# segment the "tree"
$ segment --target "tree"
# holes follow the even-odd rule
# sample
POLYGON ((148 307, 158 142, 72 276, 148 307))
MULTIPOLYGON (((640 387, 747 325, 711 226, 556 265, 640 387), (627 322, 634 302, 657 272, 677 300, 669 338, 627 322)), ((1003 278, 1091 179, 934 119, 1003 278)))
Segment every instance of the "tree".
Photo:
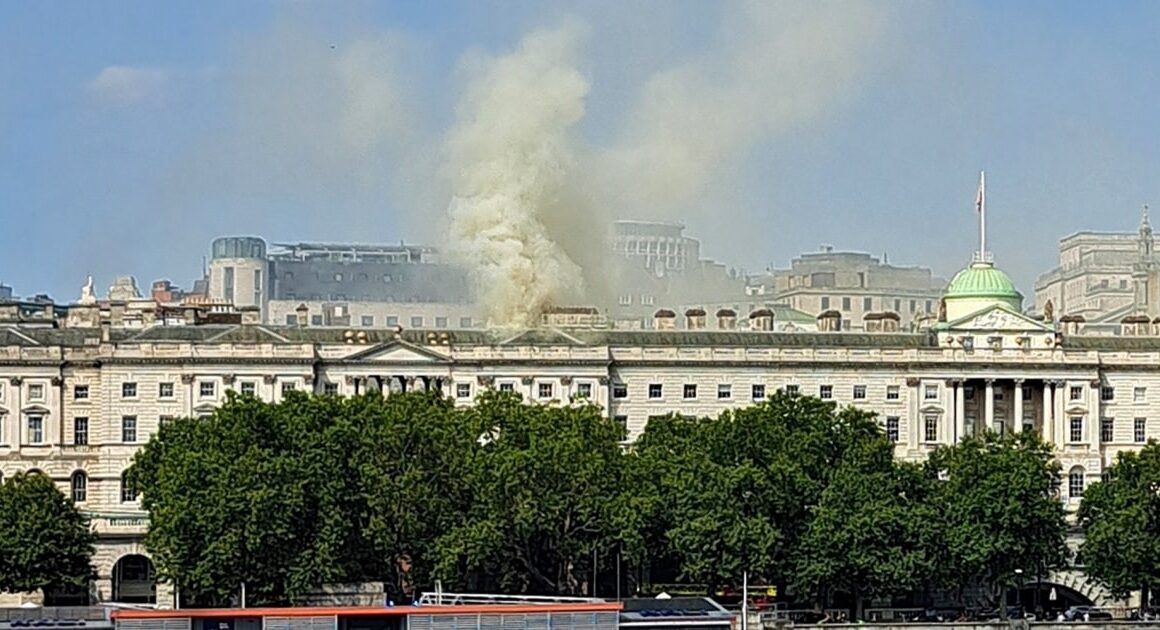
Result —
POLYGON ((616 541, 613 513, 621 486, 622 459, 618 427, 592 406, 564 406, 525 404, 515 394, 488 392, 479 397, 473 407, 461 410, 478 439, 466 467, 466 482, 471 501, 463 522, 449 530, 437 543, 440 554, 438 574, 442 579, 475 589, 525 593, 579 594, 592 591, 593 556, 606 558, 615 551, 616 541))
POLYGON ((1135 589, 1141 589, 1141 606, 1146 606, 1151 587, 1160 583, 1160 445, 1151 440, 1140 452, 1121 452, 1107 472, 1107 480, 1095 483, 1085 490, 1077 518, 1085 531, 1085 540, 1081 548, 1087 573, 1103 584, 1117 597, 1125 598, 1135 589))
POLYGON ((1000 437, 992 433, 980 438, 970 437, 955 445, 937 449, 927 462, 931 473, 943 479, 937 486, 936 497, 944 528, 941 534, 946 542, 948 557, 945 574, 947 581, 961 588, 980 586, 987 588, 999 606, 1001 616, 1006 617, 1005 594, 1015 583, 1019 572, 1043 571, 1062 566, 1066 557, 1065 539, 1067 528, 1064 509, 1056 494, 1060 481, 1059 468, 1050 445, 1043 442, 1033 433, 1025 432, 1017 435, 1000 437))
POLYGON ((96 537, 87 519, 50 479, 42 475, 19 473, 0 484, 0 592, 23 592, 86 587, 94 575, 91 558, 96 537))

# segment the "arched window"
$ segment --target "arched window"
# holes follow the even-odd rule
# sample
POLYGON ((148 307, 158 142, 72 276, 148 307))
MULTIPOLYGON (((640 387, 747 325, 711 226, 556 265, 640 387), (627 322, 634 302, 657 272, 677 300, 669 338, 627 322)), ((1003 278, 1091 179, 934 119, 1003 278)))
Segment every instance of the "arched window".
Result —
POLYGON ((121 476, 121 502, 131 502, 136 501, 138 492, 135 487, 128 478, 128 471, 124 471, 121 476))
POLYGON ((1082 497, 1084 490, 1084 477, 1085 473, 1083 467, 1077 466, 1069 470, 1068 481, 1068 496, 1072 499, 1078 499, 1082 497))
POLYGON ((87 474, 83 471, 75 471, 71 477, 71 492, 72 500, 76 503, 82 503, 86 501, 87 497, 87 474))

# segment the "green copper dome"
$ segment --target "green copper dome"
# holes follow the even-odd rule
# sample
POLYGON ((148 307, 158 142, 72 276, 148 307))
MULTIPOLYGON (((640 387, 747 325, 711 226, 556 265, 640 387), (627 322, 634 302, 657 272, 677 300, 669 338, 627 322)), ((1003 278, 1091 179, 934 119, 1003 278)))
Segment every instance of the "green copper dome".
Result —
POLYGON ((1012 300, 1016 305, 1022 302, 1023 296, 1006 273, 996 268, 989 262, 975 262, 955 275, 945 291, 944 297, 948 299, 961 298, 986 298, 1002 300, 1012 300))

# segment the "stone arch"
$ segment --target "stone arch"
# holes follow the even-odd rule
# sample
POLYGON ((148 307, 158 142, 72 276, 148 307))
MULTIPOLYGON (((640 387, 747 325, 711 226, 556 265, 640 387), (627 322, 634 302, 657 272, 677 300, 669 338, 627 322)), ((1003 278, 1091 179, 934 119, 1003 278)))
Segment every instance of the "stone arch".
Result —
POLYGON ((121 556, 113 565, 111 575, 111 601, 120 603, 157 604, 157 588, 154 565, 148 557, 142 554, 132 553, 121 556))
POLYGON ((1071 468, 1068 472, 1067 483, 1068 490, 1067 499, 1080 499, 1086 486, 1085 470, 1082 466, 1076 465, 1071 468))

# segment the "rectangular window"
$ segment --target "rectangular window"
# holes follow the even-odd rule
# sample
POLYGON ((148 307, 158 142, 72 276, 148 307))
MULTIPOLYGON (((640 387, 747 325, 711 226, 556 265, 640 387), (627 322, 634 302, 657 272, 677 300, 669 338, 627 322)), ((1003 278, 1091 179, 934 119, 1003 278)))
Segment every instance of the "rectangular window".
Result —
POLYGON ((628 432, 627 426, 628 420, 627 416, 619 415, 613 418, 614 424, 618 427, 620 436, 622 440, 627 438, 628 432))
POLYGON ((538 393, 539 397, 545 399, 553 397, 553 384, 549 383, 538 383, 538 393))
POLYGON ((752 387, 752 400, 764 400, 766 397, 766 390, 764 384, 753 384, 752 387))
POLYGON ((824 400, 828 400, 833 398, 833 385, 821 385, 819 388, 819 398, 824 400))
POLYGON ((323 317, 321 314, 311 315, 310 322, 312 326, 323 326, 323 317))
POLYGON ((1133 396, 1134 402, 1140 403, 1141 402, 1145 402, 1146 398, 1146 387, 1135 387, 1133 392, 1133 396))
POLYGON ((612 392, 613 398, 620 399, 627 398, 628 390, 626 384, 622 383, 614 383, 613 385, 612 392))
POLYGON ((974 400, 975 396, 975 388, 970 386, 965 386, 963 389, 964 400, 969 401, 974 400))
POLYGON ((865 385, 855 385, 853 388, 853 399, 858 400, 862 400, 866 399, 867 395, 867 390, 865 385))
POLYGON ((457 398, 463 399, 466 398, 470 398, 471 394, 471 388, 470 384, 466 383, 461 383, 457 385, 456 393, 457 391, 457 398))
POLYGON ((160 427, 164 427, 173 422, 175 418, 174 416, 167 415, 159 416, 158 425, 160 427))
POLYGON ((894 299, 893 306, 893 311, 896 313, 901 313, 901 300, 899 299, 894 299))
POLYGON ((925 312, 927 313, 931 313, 932 311, 932 301, 928 299, 925 303, 925 312))
POLYGON ((1101 442, 1111 442, 1114 437, 1114 418, 1105 417, 1100 419, 1100 438, 1101 442))
POLYGON ((216 384, 212 382, 203 381, 199 383, 199 398, 213 398, 216 393, 216 384))
POLYGON ((507 393, 514 393, 514 384, 509 382, 499 384, 499 391, 507 393))
POLYGON ((448 328, 448 317, 435 317, 435 328, 448 328))
POLYGON ((1069 442, 1075 443, 1082 442, 1083 438, 1083 418, 1078 416, 1070 418, 1069 442))
POLYGON ((296 314, 286 314, 285 317, 285 324, 288 326, 297 326, 298 322, 296 314))
POLYGON ((842 310, 847 312, 851 310, 851 301, 850 297, 842 297, 842 310))
POLYGON ((649 385, 648 395, 650 399, 658 399, 662 397, 663 391, 662 384, 653 383, 649 385))
POLYGON ((73 444, 77 446, 87 446, 89 442, 89 419, 86 417, 75 417, 73 424, 73 444))
POLYGON ((591 398, 592 394, 592 383, 577 383, 577 397, 586 399, 591 398))
POLYGON ((296 387, 295 383, 289 382, 281 382, 281 393, 283 397, 284 397, 291 392, 295 391, 296 387))
POLYGON ((43 416, 34 414, 27 417, 28 438, 29 444, 41 444, 44 440, 44 420, 43 416))
POLYGON ((89 399, 89 385, 76 385, 74 388, 74 400, 85 400, 89 399))
POLYGON ((338 383, 330 382, 326 382, 323 386, 323 394, 332 396, 338 394, 338 383))
POLYGON ((863 311, 868 312, 872 310, 872 298, 868 297, 863 298, 863 311))
POLYGON ((1114 387, 1108 386, 1104 386, 1100 388, 1100 395, 1101 401, 1109 402, 1114 400, 1114 387))
POLYGON ((885 425, 886 433, 888 440, 893 443, 897 443, 899 440, 899 417, 887 417, 885 425))
POLYGON ((137 440, 137 416, 122 416, 121 422, 122 436, 122 442, 127 443, 135 443, 137 440))
POLYGON ((886 400, 899 400, 900 396, 900 387, 896 385, 887 386, 886 391, 886 400))
POLYGON ((909 303, 909 309, 911 313, 915 312, 916 310, 916 300, 910 300, 909 303))
POLYGON ((1147 441, 1146 428, 1146 418, 1138 417, 1134 419, 1133 434, 1134 442, 1139 443, 1143 443, 1147 441))
POLYGON ((134 382, 126 382, 122 384, 122 398, 137 398, 137 384, 134 382))
POLYGON ((789 384, 785 386, 785 390, 786 394, 791 395, 797 395, 800 391, 799 385, 793 384, 789 384))
POLYGON ((360 319, 361 326, 369 328, 374 326, 374 315, 362 315, 360 319))
POLYGON ((1034 401, 1032 400, 1033 392, 1032 387, 1028 385, 1021 385, 1022 393, 1022 398, 1024 406, 1028 406, 1032 405, 1034 401))
POLYGON ((472 327, 472 317, 461 317, 459 320, 459 327, 465 329, 472 327))
POLYGON ((685 384, 683 387, 683 399, 695 399, 697 396, 697 384, 685 384))
POLYGON ((254 396, 256 393, 256 383, 252 381, 242 381, 240 388, 240 393, 243 395, 254 396))
POLYGON ((38 401, 44 401, 45 392, 44 384, 30 384, 28 387, 28 392, 29 400, 38 401))
POLYGON ((720 400, 731 399, 731 384, 719 384, 717 390, 717 398, 720 400))
POLYGON ((386 326, 391 327, 395 327, 399 325, 399 320, 398 316, 392 316, 387 316, 386 321, 386 326))
POLYGON ((423 317, 421 316, 412 316, 410 319, 410 324, 411 328, 422 328, 424 324, 423 317))
POLYGON ((125 475, 122 475, 121 484, 121 502, 125 503, 137 501, 137 493, 135 488, 128 480, 125 475))
POLYGON ((821 299, 821 308, 824 312, 824 310, 829 310, 830 306, 830 298, 827 296, 822 296, 821 299))
POLYGON ((924 386, 924 400, 937 400, 939 393, 939 386, 936 384, 928 384, 924 386))
POLYGON ((938 417, 935 415, 928 415, 924 417, 924 438, 925 442, 932 443, 938 441, 938 417))
POLYGON ((171 382, 161 382, 158 387, 158 394, 159 398, 166 399, 174 398, 175 394, 175 385, 171 382))
POLYGON ((230 303, 234 302, 234 267, 224 267, 223 290, 223 296, 226 301, 230 303))
POLYGON ((1073 499, 1081 499, 1084 491, 1084 478, 1082 472, 1073 472, 1068 475, 1069 497, 1073 499))
POLYGON ((1082 386, 1071 386, 1069 389, 1069 400, 1074 401, 1081 401, 1083 397, 1083 390, 1082 386))

